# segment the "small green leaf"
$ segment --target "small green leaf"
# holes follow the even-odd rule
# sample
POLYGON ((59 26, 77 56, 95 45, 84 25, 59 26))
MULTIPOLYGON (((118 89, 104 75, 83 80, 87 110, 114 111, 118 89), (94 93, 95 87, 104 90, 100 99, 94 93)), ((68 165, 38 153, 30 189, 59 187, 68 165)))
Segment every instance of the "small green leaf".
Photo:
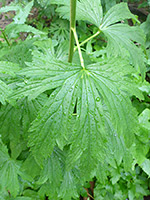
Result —
POLYGON ((150 33, 149 29, 150 25, 150 14, 149 14, 146 21, 143 23, 142 23, 140 27, 141 27, 146 35, 146 48, 150 47, 150 33))
POLYGON ((31 51, 34 47, 33 43, 38 40, 36 39, 38 38, 29 38, 24 41, 18 41, 17 44, 14 44, 10 47, 4 47, 1 49, 0 50, 0 60, 3 61, 8 61, 10 62, 19 64, 19 67, 26 67, 26 66, 25 62, 29 62, 32 61, 32 57, 31 53, 32 53, 31 51))
POLYGON ((125 50, 129 53, 129 58, 130 58, 133 65, 138 70, 140 70, 143 79, 145 76, 145 72, 146 70, 144 62, 144 55, 140 47, 136 46, 134 43, 134 42, 138 42, 139 44, 144 45, 145 39, 144 35, 141 29, 137 27, 131 27, 125 24, 117 24, 106 27, 105 27, 101 29, 108 39, 107 50, 109 56, 115 55, 114 56, 118 55, 122 55, 122 57, 125 53, 128 57, 128 55, 125 50), (139 55, 138 57, 136 56, 139 55))
POLYGON ((6 100, 8 100, 8 98, 7 98, 11 93, 12 92, 11 88, 2 81, 0 79, 0 101, 4 106, 6 104, 6 100))
POLYGON ((21 170, 29 176, 30 176, 32 181, 33 181, 36 176, 39 176, 41 168, 40 170, 40 168, 36 162, 34 158, 30 153, 29 155, 25 161, 24 162, 21 168, 21 170))
POLYGON ((13 23, 9 24, 5 29, 5 32, 8 36, 10 38, 15 38, 19 36, 17 34, 21 32, 28 33, 32 33, 36 35, 40 35, 47 34, 43 32, 38 30, 38 29, 35 28, 29 25, 23 24, 18 24, 13 23))
POLYGON ((133 19, 137 21, 136 17, 134 17, 136 16, 132 14, 129 9, 127 3, 122 3, 124 2, 117 4, 111 8, 110 8, 106 14, 103 19, 102 26, 101 24, 100 29, 103 29, 105 26, 105 28, 111 25, 116 23, 117 22, 127 19, 133 19))
POLYGON ((7 148, 5 147, 1 141, 0 142, 1 143, 0 150, 0 154, 1 158, 0 159, 0 175, 1 173, 0 180, 0 185, 3 189, 8 190, 9 190, 12 196, 16 196, 18 194, 20 186, 19 185, 18 177, 19 171, 20 166, 18 165, 16 161, 13 160, 9 157, 7 148))
POLYGON ((18 9, 18 13, 16 15, 13 19, 15 24, 24 24, 28 16, 29 15, 33 5, 34 1, 33 0, 30 2, 24 7, 20 9, 18 9))
POLYGON ((61 197, 65 200, 69 200, 73 199, 71 197, 77 198, 79 195, 78 196, 76 185, 73 183, 77 182, 75 180, 75 174, 71 171, 66 171, 65 170, 64 179, 61 185, 59 195, 61 197))
POLYGON ((101 23, 103 15, 103 12, 101 4, 101 0, 82 0, 77 2, 77 19, 80 20, 84 20, 88 21, 93 24, 94 24, 99 27, 101 23))
POLYGON ((146 174, 148 174, 149 177, 150 175, 150 160, 148 159, 147 159, 140 165, 146 174))
POLYGON ((19 69, 20 69, 18 64, 5 61, 0 61, 0 73, 8 74, 12 76, 15 76, 15 72, 19 71, 19 69))

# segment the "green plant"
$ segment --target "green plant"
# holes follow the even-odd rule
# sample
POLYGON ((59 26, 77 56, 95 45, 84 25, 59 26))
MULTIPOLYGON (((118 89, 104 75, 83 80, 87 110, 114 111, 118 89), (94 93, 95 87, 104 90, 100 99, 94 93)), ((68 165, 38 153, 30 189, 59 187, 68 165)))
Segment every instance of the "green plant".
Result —
MULTIPOLYGON (((101 0, 71 0, 69 13, 69 1, 53 0, 49 3, 56 5, 56 20, 60 16, 66 20, 70 19, 70 47, 64 36, 62 41, 53 33, 50 39, 44 32, 25 24, 27 18, 33 5, 33 0, 24 6, 17 5, 1 8, 0 12, 5 12, 16 9, 17 13, 12 22, 3 32, 3 36, 6 41, 0 49, 0 76, 1 80, 0 91, 0 132, 1 136, 0 157, 0 195, 2 199, 28 200, 37 199, 59 199, 67 200, 78 199, 80 195, 84 195, 85 191, 83 192, 86 182, 96 180, 95 199, 119 199, 123 198, 140 199, 149 194, 147 180, 145 188, 141 189, 144 182, 140 180, 138 170, 144 171, 142 176, 145 181, 150 174, 149 167, 150 160, 148 156, 149 150, 149 127, 150 111, 147 105, 138 112, 136 101, 146 101, 146 96, 150 94, 149 85, 145 80, 147 57, 145 47, 145 36, 136 17, 129 10, 126 3, 115 4, 104 16, 101 0), (76 18, 78 23, 77 30, 81 31, 84 27, 88 36, 84 41, 79 41, 76 29, 76 18), (19 32, 28 32, 27 38, 22 42, 19 37, 19 32), (95 51, 101 38, 106 41, 99 50, 95 51), (135 26, 128 26, 128 19, 132 19, 135 26), (128 183, 126 187, 122 187, 123 183, 128 183), (136 190, 136 196, 132 195, 136 190), (19 40, 14 43, 14 39, 19 40), (91 31, 93 34, 89 36, 91 31)), ((42 6, 48 1, 37 1, 42 6)), ((143 26, 143 30, 146 26, 147 22, 143 26)))

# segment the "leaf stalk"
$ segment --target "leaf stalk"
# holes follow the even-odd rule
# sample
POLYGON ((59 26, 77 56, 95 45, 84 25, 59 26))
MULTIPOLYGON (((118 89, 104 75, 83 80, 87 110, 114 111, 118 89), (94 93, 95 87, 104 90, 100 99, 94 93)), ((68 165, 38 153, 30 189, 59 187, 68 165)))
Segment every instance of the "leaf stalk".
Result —
MULTIPOLYGON (((81 43, 80 42, 80 46, 84 45, 86 43, 90 40, 94 38, 98 35, 99 35, 101 31, 100 30, 98 31, 90 37, 85 40, 81 43)), ((74 50, 74 52, 79 48, 77 47, 75 47, 74 50)))
POLYGON ((72 29, 74 36, 77 46, 80 60, 81 65, 83 68, 84 69, 85 69, 84 62, 84 61, 81 50, 78 38, 77 33, 75 28, 72 28, 72 29))

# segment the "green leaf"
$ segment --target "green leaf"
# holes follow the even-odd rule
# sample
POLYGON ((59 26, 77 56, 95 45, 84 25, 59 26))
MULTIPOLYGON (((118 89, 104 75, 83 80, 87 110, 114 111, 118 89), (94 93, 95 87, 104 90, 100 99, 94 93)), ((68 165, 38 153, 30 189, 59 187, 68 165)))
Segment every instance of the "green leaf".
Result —
MULTIPOLYGON (((135 15, 132 14, 129 9, 127 3, 121 3, 117 4, 111 8, 109 10, 103 18, 103 10, 101 4, 101 0, 95 0, 97 1, 91 0, 93 1, 87 0, 80 0, 82 1, 77 1, 77 12, 76 16, 77 20, 84 20, 88 21, 93 24, 97 26, 97 27, 101 27, 100 29, 104 27, 106 27, 119 21, 121 21, 127 19, 134 19, 134 20, 139 22, 135 16, 135 15)), ((58 8, 57 7, 57 11, 65 18, 69 19, 69 1, 66 1, 52 0, 51 4, 52 3, 54 3, 62 5, 64 5, 58 8)))
POLYGON ((10 191, 10 193, 14 196, 16 196, 18 194, 19 188, 19 183, 18 179, 19 167, 13 160, 8 160, 8 161, 1 165, 0 170, 1 177, 0 178, 0 183, 2 186, 3 187, 10 191))
POLYGON ((146 35, 146 48, 150 47, 150 34, 149 30, 150 24, 150 14, 149 14, 146 21, 143 23, 142 23, 140 27, 141 27, 146 35))
MULTIPOLYGON (((142 75, 143 80, 145 76, 146 68, 144 62, 144 55, 142 50, 139 45, 145 46, 145 36, 141 29, 138 27, 132 27, 125 24, 120 23, 120 21, 127 19, 133 19, 136 21, 138 21, 134 15, 130 12, 126 3, 121 3, 117 4, 110 9, 106 14, 107 15, 103 16, 103 10, 102 12, 101 2, 98 0, 98 2, 93 0, 94 1, 81 0, 83 1, 77 2, 77 20, 87 20, 91 23, 95 24, 106 36, 108 40, 107 48, 108 54, 110 57, 115 56, 129 57, 130 60, 134 67, 138 70, 139 70, 139 68, 142 75), (137 44, 136 46, 134 42, 138 43, 137 44), (96 6, 99 5, 101 6, 96 6), (139 55, 138 57, 136 56, 139 55)), ((65 18, 69 19, 69 2, 64 1, 54 0, 54 2, 63 6, 59 7, 57 10, 61 15, 65 16, 65 18)))
POLYGON ((41 170, 37 163, 36 162, 34 158, 30 153, 29 155, 22 165, 21 170, 29 176, 30 176, 32 181, 33 181, 33 179, 37 176, 39 176, 41 170))
MULTIPOLYGON (((43 184, 47 182, 49 182, 49 189, 48 187, 49 193, 49 197, 52 199, 57 198, 58 196, 59 189, 61 185, 61 183, 63 179, 63 173, 61 164, 59 154, 57 152, 59 151, 56 147, 52 155, 46 160, 45 160, 43 165, 44 167, 41 173, 40 174, 40 179, 38 180, 38 184, 43 184)), ((63 154, 63 152, 60 153, 63 154)))
MULTIPOLYGON (((18 64, 5 61, 0 61, 0 78, 4 78, 5 75, 8 75, 15 76, 15 72, 19 71, 19 67, 18 64)), ((5 105, 5 101, 8 100, 7 98, 10 94, 12 90, 11 89, 6 83, 1 80, 0 81, 0 102, 5 105)))
POLYGON ((64 179, 62 183, 60 188, 59 197, 61 197, 65 200, 69 200, 73 199, 71 197, 77 198, 79 196, 77 192, 77 189, 75 183, 76 182, 75 177, 76 175, 71 171, 65 171, 64 175, 64 179))
POLYGON ((13 5, 11 6, 7 6, 0 8, 0 13, 12 11, 17 11, 22 8, 18 5, 13 5))
POLYGON ((82 155, 81 166, 87 164, 91 165, 97 163, 97 159, 100 160, 102 151, 97 151, 104 148, 108 136, 105 127, 106 119, 108 118, 107 113, 109 113, 112 125, 117 134, 123 134, 126 145, 129 146, 133 143, 136 123, 136 115, 135 111, 132 107, 130 100, 125 92, 128 92, 128 80, 126 83, 127 87, 124 86, 123 91, 121 86, 129 78, 123 79, 126 75, 131 73, 132 69, 126 63, 119 59, 110 61, 104 61, 100 63, 90 65, 84 70, 79 66, 53 60, 49 61, 48 56, 42 54, 37 63, 35 61, 29 65, 32 67, 27 68, 18 74, 26 75, 28 79, 25 86, 17 91, 11 96, 14 98, 20 98, 23 96, 29 96, 30 98, 34 98, 38 95, 46 90, 55 89, 44 106, 41 110, 37 118, 30 129, 29 141, 29 145, 36 159, 42 162, 42 158, 46 158, 51 154, 56 143, 62 148, 66 144, 66 140, 72 143, 71 148, 72 154, 70 164, 78 160, 82 155), (70 138, 70 124, 74 117, 75 115, 75 127, 72 135, 70 138), (85 163, 85 158, 88 154, 89 158, 85 163), (76 107, 76 113, 74 113, 75 105, 76 107))
POLYGON ((140 114, 139 119, 139 123, 145 128, 150 131, 150 109, 147 108, 140 114))
POLYGON ((106 14, 103 19, 102 26, 101 24, 100 29, 103 29, 105 26, 105 28, 111 25, 116 23, 117 22, 127 19, 133 19, 137 21, 136 17, 134 17, 136 16, 132 14, 129 9, 127 3, 122 3, 124 2, 117 4, 111 8, 109 10, 106 14))
POLYGON ((103 15, 102 7, 101 4, 101 0, 92 0, 94 1, 86 0, 82 0, 77 2, 77 19, 80 20, 84 20, 89 21, 89 22, 94 24, 99 27, 101 23, 103 15))
POLYGON ((103 9, 104 7, 106 11, 107 11, 116 4, 116 0, 110 0, 112 1, 108 0, 102 0, 103 9))
POLYGON ((0 114, 0 128, 1 126, 0 133, 1 134, 3 141, 4 141, 8 143, 10 141, 11 156, 14 158, 18 157, 22 150, 26 149, 26 145, 27 135, 28 137, 27 132, 30 126, 30 124, 36 117, 38 112, 44 104, 47 99, 46 95, 43 94, 36 99, 31 101, 27 101, 27 99, 24 99, 18 102, 18 105, 15 107, 9 105, 1 107, 0 114))
POLYGON ((15 11, 17 12, 15 13, 17 13, 13 19, 15 24, 24 24, 27 18, 30 13, 31 9, 33 5, 33 2, 35 1, 32 1, 30 2, 24 7, 17 5, 19 4, 7 6, 0 8, 0 13, 4 12, 15 11))
POLYGON ((17 197, 13 200, 33 200, 33 198, 27 197, 20 196, 22 197, 17 197))
POLYGON ((15 72, 19 71, 19 65, 18 64, 5 61, 0 61, 0 73, 8 74, 12 76, 15 76, 15 72))
POLYGON ((117 183, 119 180, 121 176, 121 174, 119 170, 120 169, 111 168, 111 177, 112 175, 111 181, 113 185, 117 183))
POLYGON ((45 194, 51 199, 60 199, 62 198, 67 200, 72 198, 70 197, 78 197, 78 193, 77 192, 78 188, 76 187, 81 187, 79 183, 80 178, 79 175, 79 170, 76 168, 72 169, 69 171, 66 170, 66 163, 68 156, 67 157, 69 150, 70 149, 66 148, 62 151, 57 147, 55 147, 53 152, 51 156, 49 158, 44 161, 43 168, 40 175, 40 178, 37 183, 42 184, 42 188, 40 190, 40 194, 45 194))
POLYGON ((34 1, 33 0, 26 5, 26 6, 21 9, 18 10, 18 12, 14 18, 15 19, 13 19, 15 24, 24 24, 28 16, 29 15, 33 5, 34 1))
POLYGON ((17 162, 11 159, 10 158, 8 154, 7 149, 0 140, 1 145, 0 150, 1 159, 0 157, 0 175, 1 173, 0 180, 0 184, 3 189, 5 189, 9 190, 12 196, 16 196, 18 194, 19 190, 19 183, 18 178, 19 170, 20 166, 17 163, 17 162))
POLYGON ((96 176, 99 182, 103 185, 107 184, 106 183, 108 172, 108 170, 107 163, 101 164, 103 163, 99 163, 97 167, 96 174, 96 176))
POLYGON ((7 161, 9 158, 7 147, 3 144, 2 140, 0 138, 0 164, 1 164, 7 161))
POLYGON ((33 43, 38 39, 36 38, 29 38, 31 39, 27 39, 24 41, 18 41, 18 43, 13 45, 10 47, 5 47, 1 49, 0 50, 0 60, 3 61, 8 61, 10 62, 19 64, 19 67, 24 67, 26 66, 25 62, 29 62, 33 60, 32 59, 31 51, 34 47, 33 43))
POLYGON ((140 131, 138 135, 141 141, 141 142, 145 142, 148 143, 150 136, 150 120, 149 122, 150 118, 150 109, 146 108, 139 116, 140 130, 140 131))
POLYGON ((149 145, 142 142, 137 139, 134 146, 131 148, 131 151, 133 156, 136 160, 136 161, 139 165, 145 161, 147 153, 148 153, 149 149, 149 145))
MULTIPOLYGON (((31 189, 27 189, 23 191, 23 194, 25 197, 24 198, 31 198, 31 200, 36 199, 36 200, 44 200, 44 198, 41 199, 38 194, 38 192, 31 189)), ((25 199, 26 200, 26 199, 25 199)), ((28 199, 27 200, 28 200, 28 199)))
POLYGON ((51 2, 48 0, 37 0, 38 3, 44 8, 48 6, 48 4, 49 6, 51 2))
POLYGON ((29 96, 29 100, 35 98, 40 94, 47 90, 53 89, 57 87, 61 86, 65 79, 66 79, 76 73, 80 67, 76 65, 74 69, 72 69, 72 65, 65 63, 65 65, 60 61, 54 60, 54 61, 49 59, 50 57, 49 55, 45 55, 37 51, 36 52, 36 58, 40 56, 40 61, 41 62, 37 63, 37 59, 33 60, 33 63, 27 63, 30 67, 27 68, 20 72, 19 75, 26 75, 31 78, 30 80, 26 79, 24 83, 17 85, 20 86, 17 91, 11 96, 17 98, 22 98, 22 96, 29 96))
POLYGON ((23 24, 18 24, 12 23, 10 24, 5 28, 5 32, 8 36, 10 38, 14 38, 19 36, 15 34, 17 34, 21 32, 30 33, 32 33, 36 35, 47 34, 43 32, 38 30, 38 29, 35 28, 29 25, 23 24))
MULTIPOLYGON (((101 23, 103 15, 102 7, 101 4, 101 0, 91 0, 93 1, 87 0, 80 0, 82 1, 77 1, 77 12, 76 16, 77 20, 85 20, 89 22, 94 24, 99 27, 101 23)), ((69 19, 70 14, 69 11, 69 4, 70 6, 69 0, 66 1, 52 0, 51 4, 52 3, 64 5, 58 8, 57 7, 57 12, 59 12, 63 18, 65 18, 69 19)))
POLYGON ((4 82, 0 80, 0 102, 4 105, 7 103, 5 101, 9 99, 7 98, 11 93, 12 91, 9 86, 7 86, 4 82))
POLYGON ((131 62, 135 67, 138 71, 140 69, 143 79, 145 75, 145 72, 144 55, 142 51, 139 47, 134 44, 134 42, 137 42, 143 46, 144 44, 144 38, 145 38, 141 29, 137 27, 131 27, 125 24, 116 24, 108 27, 104 27, 101 29, 106 36, 107 36, 108 40, 107 48, 109 57, 110 56, 113 56, 122 55, 122 56, 126 54, 128 57, 128 55, 125 50, 129 53, 129 56, 131 60, 131 62), (138 57, 136 56, 139 55, 138 57))
POLYGON ((46 160, 45 160, 44 164, 44 168, 41 173, 40 178, 38 181, 38 183, 42 184, 46 182, 48 180, 50 184, 51 190, 53 191, 57 191, 60 186, 60 185, 62 178, 62 171, 59 158, 57 154, 57 151, 56 153, 54 149, 53 155, 52 153, 51 157, 46 160))

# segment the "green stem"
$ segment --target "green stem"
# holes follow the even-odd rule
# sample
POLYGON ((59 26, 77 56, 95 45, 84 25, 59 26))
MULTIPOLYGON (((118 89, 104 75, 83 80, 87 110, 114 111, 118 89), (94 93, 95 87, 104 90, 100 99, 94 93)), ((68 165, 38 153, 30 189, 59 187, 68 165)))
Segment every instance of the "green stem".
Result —
MULTIPOLYGON (((101 31, 100 30, 98 31, 93 35, 85 40, 81 43, 80 42, 80 46, 84 45, 86 43, 90 40, 94 38, 95 37, 100 34, 101 31)), ((74 50, 74 52, 79 48, 77 47, 75 47, 74 50)))
POLYGON ((82 54, 80 46, 78 39, 77 32, 76 34, 76 30, 77 29, 73 28, 72 29, 74 36, 77 46, 80 60, 81 64, 81 65, 83 68, 84 69, 85 68, 84 64, 84 60, 82 54))
POLYGON ((2 34, 8 45, 9 47, 10 45, 10 44, 4 31, 5 30, 0 29, 0 30, 2 33, 2 34))
POLYGON ((68 62, 69 62, 71 63, 73 58, 74 48, 74 34, 72 29, 75 29, 76 25, 76 0, 70 0, 70 36, 69 53, 68 62))

